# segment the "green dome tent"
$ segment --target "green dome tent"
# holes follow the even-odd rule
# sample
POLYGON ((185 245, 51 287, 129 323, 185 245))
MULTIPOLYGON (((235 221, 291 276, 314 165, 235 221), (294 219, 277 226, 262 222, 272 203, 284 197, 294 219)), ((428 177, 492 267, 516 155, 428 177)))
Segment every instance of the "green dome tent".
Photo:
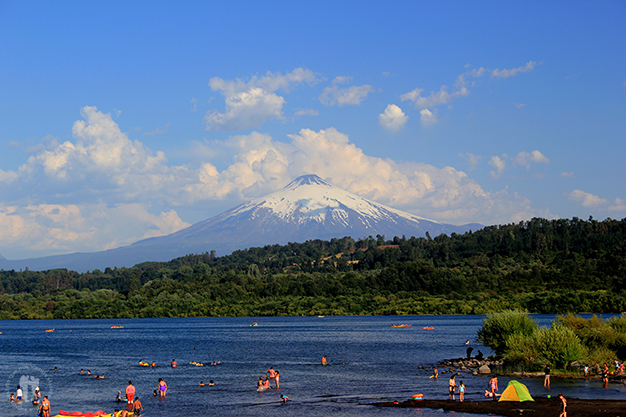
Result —
POLYGON ((503 392, 499 400, 500 401, 516 401, 520 402, 525 401, 534 401, 525 385, 515 380, 511 380, 508 384, 506 389, 503 392))

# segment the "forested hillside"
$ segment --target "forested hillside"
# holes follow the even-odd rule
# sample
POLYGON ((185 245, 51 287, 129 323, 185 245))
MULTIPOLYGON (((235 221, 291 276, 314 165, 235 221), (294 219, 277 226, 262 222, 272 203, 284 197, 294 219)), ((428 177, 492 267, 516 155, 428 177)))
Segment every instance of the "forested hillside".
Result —
POLYGON ((347 238, 251 248, 218 258, 211 252, 178 258, 166 263, 143 263, 130 268, 96 270, 81 274, 68 270, 34 271, 0 271, 0 319, 31 318, 164 317, 215 316, 397 314, 480 314, 515 308, 541 313, 626 312, 626 219, 604 221, 573 219, 548 220, 536 218, 526 222, 501 226, 493 226, 459 235, 418 238, 395 237, 387 240, 382 236, 359 240, 347 238))

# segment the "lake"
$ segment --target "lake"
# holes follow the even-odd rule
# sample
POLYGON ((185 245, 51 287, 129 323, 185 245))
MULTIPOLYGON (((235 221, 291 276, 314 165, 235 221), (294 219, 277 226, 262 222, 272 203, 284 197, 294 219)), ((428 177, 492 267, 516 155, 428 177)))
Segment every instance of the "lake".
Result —
MULTIPOLYGON (((474 342, 476 333, 482 322, 482 316, 360 316, 356 317, 282 317, 5 321, 0 321, 0 382, 6 401, 0 401, 0 416, 35 416, 36 408, 29 403, 16 405, 8 401, 10 392, 14 392, 18 384, 31 388, 36 382, 52 404, 52 416, 60 410, 84 412, 102 410, 109 412, 124 407, 114 401, 118 391, 124 392, 129 380, 133 381, 147 417, 196 416, 216 415, 231 416, 442 416, 443 412, 435 410, 377 408, 369 404, 380 401, 404 400, 420 392, 428 399, 447 398, 447 373, 437 380, 429 379, 433 365, 441 360, 465 356, 465 340, 471 340, 475 355, 479 349, 487 356, 492 351, 474 342), (271 367, 281 372, 280 390, 256 391, 256 381, 271 367), (165 399, 152 396, 160 377, 169 385, 165 399), (140 360, 156 363, 156 368, 138 366, 140 360), (287 405, 279 402, 280 393, 291 398, 287 405), (198 386, 199 382, 213 380, 216 386, 198 386), (321 366, 321 357, 327 355, 329 366, 321 366), (79 375, 80 369, 90 370, 93 376, 79 375), (174 358, 179 366, 173 370, 169 364, 174 358), (411 324, 411 327, 392 327, 392 324, 411 324), (94 379, 94 374, 105 375, 105 379, 94 379), (220 360, 221 364, 212 367, 209 363, 220 360), (198 361, 205 366, 190 365, 198 361)), ((599 381, 553 380, 551 392, 544 391, 542 379, 522 379, 534 397, 562 392, 571 397, 618 399, 626 399, 626 387, 613 384, 605 390, 599 381)), ((456 381, 463 380, 467 388, 466 399, 480 399, 489 378, 463 373, 456 381)), ((554 316, 534 316, 542 325, 548 325, 554 316)), ((500 392, 511 378, 500 377, 500 392)))

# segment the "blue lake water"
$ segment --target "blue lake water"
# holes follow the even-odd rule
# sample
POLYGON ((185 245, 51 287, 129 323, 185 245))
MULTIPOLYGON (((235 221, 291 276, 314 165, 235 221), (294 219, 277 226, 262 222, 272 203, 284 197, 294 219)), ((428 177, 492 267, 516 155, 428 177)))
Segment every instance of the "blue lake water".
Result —
MULTIPOLYGON (((486 355, 492 354, 489 349, 474 343, 476 333, 482 322, 482 316, 424 316, 366 317, 292 317, 10 321, 0 321, 0 390, 5 400, 0 402, 0 416, 36 415, 36 408, 28 403, 16 405, 7 400, 17 385, 36 381, 52 402, 52 416, 60 410, 85 412, 121 408, 114 400, 117 392, 124 391, 128 381, 132 381, 143 404, 145 416, 156 417, 217 415, 222 416, 425 416, 464 415, 433 410, 380 408, 369 405, 377 401, 404 400, 417 393, 422 393, 426 399, 447 399, 447 375, 441 375, 439 380, 429 379, 433 368, 421 369, 417 367, 435 365, 441 360, 465 356, 465 340, 471 340, 475 355, 479 349, 486 355), (256 382, 271 367, 281 372, 280 389, 256 393, 256 382), (152 397, 159 377, 168 383, 167 398, 152 397), (81 368, 106 377, 100 380, 79 373, 81 368), (157 363, 157 368, 138 367, 139 360, 157 363), (280 393, 289 396, 290 400, 286 405, 279 402, 280 393), (329 366, 321 366, 320 360, 323 355, 328 355, 329 366), (201 381, 215 381, 216 386, 198 386, 201 381), (394 328, 391 324, 409 323, 412 327, 394 328), (180 365, 173 370, 169 365, 173 358, 180 365), (191 365, 191 361, 205 363, 203 367, 191 365), (208 364, 218 360, 222 363, 216 367, 208 364), (110 326, 125 326, 121 330, 110 326), (256 321, 259 327, 249 326, 256 321), (53 327, 55 332, 44 332, 53 327)), ((542 379, 522 379, 534 397, 564 392, 566 396, 584 398, 626 399, 626 387, 615 384, 603 389, 600 381, 553 380, 551 392, 544 390, 542 379)), ((480 399, 489 378, 463 373, 456 381, 463 380, 467 388, 467 399, 480 399)), ((548 325, 554 316, 535 316, 541 324, 548 325)), ((500 377, 501 392, 511 378, 500 377)))

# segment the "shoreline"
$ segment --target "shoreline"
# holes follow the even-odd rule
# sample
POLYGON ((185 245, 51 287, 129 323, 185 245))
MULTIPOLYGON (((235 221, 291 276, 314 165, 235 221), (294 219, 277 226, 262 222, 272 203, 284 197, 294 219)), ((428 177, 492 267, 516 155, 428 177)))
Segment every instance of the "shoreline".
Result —
MULTIPOLYGON (((442 409, 447 412, 451 411, 472 414, 489 414, 504 417, 519 417, 527 412, 534 416, 543 416, 558 415, 561 409, 561 402, 559 397, 553 398, 535 398, 534 401, 518 402, 506 401, 500 402, 491 400, 477 401, 466 401, 462 402, 449 400, 424 400, 418 401, 410 399, 402 402, 378 402, 371 405, 381 407, 442 409)), ((577 417, 626 417, 626 400, 591 400, 572 398, 567 398, 568 414, 577 417)))

